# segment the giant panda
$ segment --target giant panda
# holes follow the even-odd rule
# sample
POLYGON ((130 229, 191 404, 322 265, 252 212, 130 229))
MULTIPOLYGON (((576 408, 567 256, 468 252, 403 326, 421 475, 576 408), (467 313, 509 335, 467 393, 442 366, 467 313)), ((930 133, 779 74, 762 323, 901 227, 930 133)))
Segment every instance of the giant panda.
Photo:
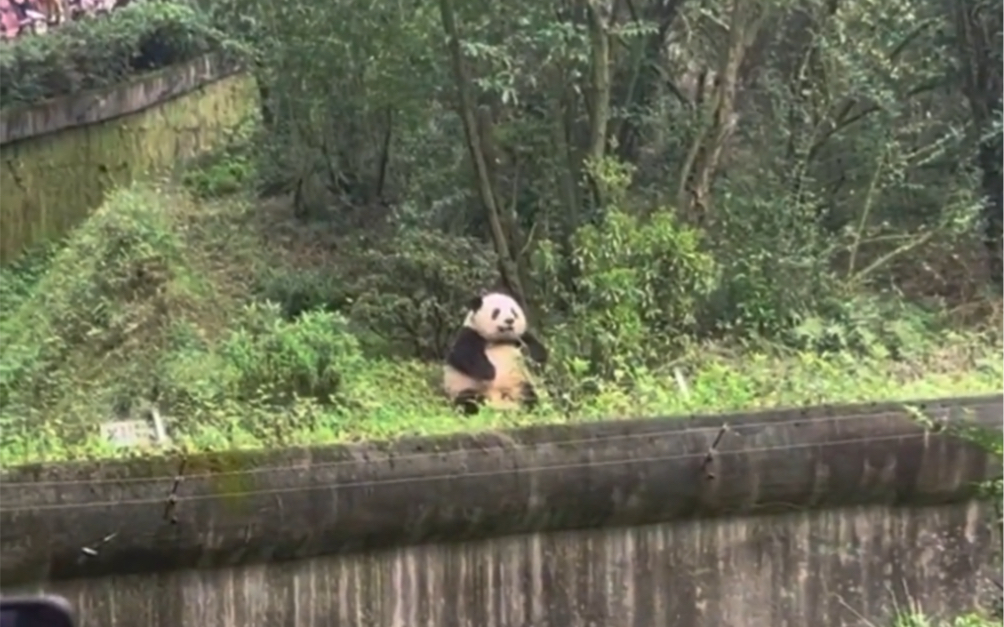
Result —
POLYGON ((503 293, 493 292, 473 298, 468 304, 468 310, 464 323, 449 352, 444 366, 443 387, 448 398, 468 415, 477 414, 483 404, 498 409, 534 408, 539 398, 528 374, 520 348, 526 346, 532 359, 543 364, 548 358, 547 350, 535 336, 528 331, 524 311, 515 299, 503 293))

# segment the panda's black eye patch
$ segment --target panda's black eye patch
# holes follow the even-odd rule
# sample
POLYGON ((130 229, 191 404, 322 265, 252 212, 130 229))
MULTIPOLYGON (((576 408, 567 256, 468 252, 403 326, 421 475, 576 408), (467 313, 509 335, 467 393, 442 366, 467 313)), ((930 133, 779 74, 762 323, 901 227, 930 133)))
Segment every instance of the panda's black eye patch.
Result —
POLYGON ((500 314, 500 309, 496 308, 497 309, 494 309, 491 316, 492 320, 496 320, 500 314))
POLYGON ((519 312, 514 309, 513 308, 510 312, 513 319, 518 319, 519 317, 519 312))

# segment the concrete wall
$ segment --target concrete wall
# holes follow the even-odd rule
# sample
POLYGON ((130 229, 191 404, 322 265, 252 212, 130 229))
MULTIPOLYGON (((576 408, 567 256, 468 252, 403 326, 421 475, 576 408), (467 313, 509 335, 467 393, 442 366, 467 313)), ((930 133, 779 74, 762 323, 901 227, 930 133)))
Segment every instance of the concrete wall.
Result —
POLYGON ((86 626, 293 625, 568 627, 680 627, 847 626, 879 621, 911 601, 937 616, 969 610, 984 597, 1000 540, 990 529, 988 510, 974 499, 977 482, 1001 476, 1001 462, 970 442, 917 426, 915 411, 939 420, 970 420, 1000 428, 1004 406, 1001 395, 941 402, 810 409, 699 418, 672 418, 528 429, 515 432, 312 449, 81 465, 21 467, 0 476, 0 575, 5 591, 39 588, 69 596, 86 626))
POLYGON ((31 245, 61 237, 100 204, 109 188, 128 182, 139 176, 167 169, 219 145, 228 132, 256 110, 256 93, 252 80, 211 56, 139 77, 135 81, 97 92, 89 92, 56 99, 31 108, 0 111, 0 262, 10 261, 31 245))

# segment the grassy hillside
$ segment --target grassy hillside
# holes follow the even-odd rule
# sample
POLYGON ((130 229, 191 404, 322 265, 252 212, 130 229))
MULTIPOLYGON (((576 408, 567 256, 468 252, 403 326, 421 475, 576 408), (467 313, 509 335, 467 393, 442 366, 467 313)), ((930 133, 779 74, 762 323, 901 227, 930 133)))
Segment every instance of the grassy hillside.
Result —
MULTIPOLYGON (((120 455, 100 438, 99 423, 140 414, 153 404, 165 415, 176 446, 199 450, 323 443, 414 434, 503 428, 511 425, 879 399, 902 399, 1000 391, 1002 376, 1000 339, 974 331, 946 330, 930 333, 905 313, 897 355, 878 344, 871 350, 796 350, 762 342, 684 342, 661 364, 630 367, 637 347, 622 346, 628 370, 596 374, 575 340, 574 318, 543 331, 557 359, 541 375, 547 387, 547 403, 534 414, 483 413, 474 419, 455 414, 437 393, 435 349, 400 351, 390 333, 380 333, 379 316, 387 312, 383 280, 400 276, 387 259, 366 265, 352 262, 352 246, 321 226, 292 222, 283 204, 257 206, 236 196, 220 200, 199 200, 171 183, 120 189, 62 245, 34 253, 0 272, 2 464, 120 455)), ((444 305, 437 315, 448 319, 454 310, 444 305)), ((432 306, 431 302, 412 301, 407 307, 432 306)), ((448 340, 452 328, 437 331, 448 340)), ((449 325, 459 322, 459 309, 449 325)))

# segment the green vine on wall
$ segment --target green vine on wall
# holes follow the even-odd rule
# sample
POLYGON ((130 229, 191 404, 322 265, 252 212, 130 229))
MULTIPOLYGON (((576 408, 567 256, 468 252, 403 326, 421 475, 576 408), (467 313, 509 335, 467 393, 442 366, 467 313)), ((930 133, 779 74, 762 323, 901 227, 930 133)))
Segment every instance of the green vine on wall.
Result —
POLYGON ((171 2, 139 2, 122 8, 100 19, 92 19, 69 23, 45 36, 21 38, 0 46, 0 109, 17 106, 30 106, 48 99, 87 90, 107 87, 128 80, 135 75, 191 60, 207 53, 227 50, 226 37, 211 24, 209 16, 190 5, 171 2))

